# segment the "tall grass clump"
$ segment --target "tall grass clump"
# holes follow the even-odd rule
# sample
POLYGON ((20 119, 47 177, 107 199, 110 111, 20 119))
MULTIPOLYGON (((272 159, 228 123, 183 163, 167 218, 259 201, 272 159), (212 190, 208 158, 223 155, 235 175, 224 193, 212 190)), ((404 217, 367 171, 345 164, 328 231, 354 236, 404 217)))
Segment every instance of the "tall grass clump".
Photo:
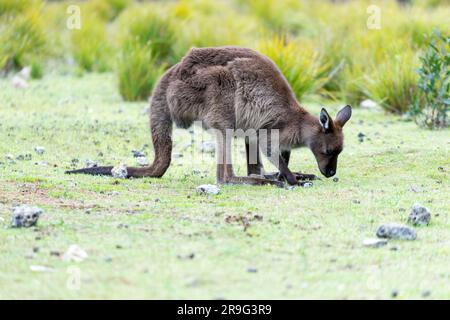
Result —
POLYGON ((122 47, 118 63, 117 70, 119 82, 119 91, 124 100, 131 101, 146 100, 150 96, 154 86, 165 69, 165 65, 158 65, 156 57, 153 54, 150 44, 146 44, 142 45, 139 41, 130 39, 122 47))
POLYGON ((296 96, 299 100, 306 94, 320 93, 320 89, 324 86, 328 79, 326 72, 327 67, 323 62, 319 53, 305 42, 300 44, 293 42, 286 42, 284 38, 276 37, 271 40, 266 40, 261 43, 259 47, 259 51, 272 59, 274 63, 278 66, 291 86, 296 96))
POLYGON ((104 72, 111 69, 111 56, 112 50, 108 40, 106 28, 106 23, 96 16, 97 15, 85 15, 82 20, 80 29, 75 29, 70 31, 70 44, 72 55, 80 70, 90 72, 94 71, 99 72, 104 72))
POLYGON ((164 62, 168 62, 172 60, 173 52, 173 47, 175 40, 175 34, 174 27, 170 18, 152 6, 146 7, 139 7, 137 6, 125 11, 119 18, 119 28, 123 31, 118 42, 127 43, 131 37, 141 45, 148 47, 151 49, 153 57, 159 61, 164 62))
POLYGON ((413 103, 417 90, 417 75, 413 69, 417 64, 417 56, 415 52, 406 48, 401 51, 386 54, 385 61, 378 63, 374 63, 365 76, 362 85, 368 97, 378 102, 385 110, 396 113, 403 113, 407 111, 413 103))
POLYGON ((430 37, 426 51, 420 56, 421 66, 416 70, 419 76, 418 85, 418 92, 415 100, 410 112, 415 118, 416 122, 420 125, 432 129, 441 128, 449 126, 450 96, 450 34, 443 34, 439 31, 435 31, 430 37))
POLYGON ((47 39, 44 27, 44 23, 40 15, 41 6, 39 2, 34 1, 25 6, 10 6, 9 1, 0 1, 0 7, 7 8, 9 13, 3 12, 0 17, 0 70, 6 73, 14 69, 18 69, 32 62, 40 61, 42 56, 46 50, 47 39))
POLYGON ((153 6, 147 7, 134 7, 127 9, 119 19, 119 25, 122 33, 119 37, 120 53, 117 65, 117 70, 119 86, 119 90, 124 100, 130 101, 145 100, 150 96, 155 84, 168 65, 174 63, 173 48, 175 40, 175 35, 171 19, 158 12, 153 6))
POLYGON ((110 21, 114 20, 117 16, 131 4, 133 0, 89 0, 82 9, 86 9, 89 13, 97 15, 101 19, 106 21, 110 21))

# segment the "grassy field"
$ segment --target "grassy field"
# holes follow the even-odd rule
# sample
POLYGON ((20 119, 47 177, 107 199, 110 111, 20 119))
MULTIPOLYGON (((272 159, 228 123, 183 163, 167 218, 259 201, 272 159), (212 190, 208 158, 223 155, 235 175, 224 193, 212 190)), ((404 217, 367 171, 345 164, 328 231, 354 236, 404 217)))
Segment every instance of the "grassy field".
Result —
MULTIPOLYGON (((215 166, 213 157, 193 165, 187 156, 176 158, 163 179, 117 180, 112 178, 64 175, 66 169, 83 166, 86 159, 97 160, 100 164, 135 163, 131 151, 144 150, 152 160, 153 155, 147 116, 142 113, 147 103, 125 103, 120 99, 112 73, 86 75, 81 78, 52 74, 22 90, 13 88, 7 79, 0 79, 0 292, 0 298, 205 298, 209 299, 258 298, 398 298, 450 298, 450 273, 449 174, 450 170, 449 131, 428 131, 383 112, 357 109, 345 129, 346 147, 338 162, 338 182, 324 178, 311 188, 287 190, 275 187, 223 186, 219 195, 209 197, 196 194, 195 189, 200 184, 215 183, 215 166), (375 236, 377 225, 386 222, 406 222, 411 206, 417 202, 429 207, 432 213, 432 223, 427 227, 417 228, 418 240, 410 242, 390 241, 387 246, 376 249, 362 247, 362 239, 375 236), (8 229, 11 207, 16 204, 38 205, 45 210, 36 229, 8 229), (89 257, 81 263, 67 262, 60 257, 74 243, 86 251, 89 257), (75 289, 70 285, 74 270, 81 275, 81 287, 75 289), (9 160, 6 155, 18 156, 32 153, 32 160, 9 160), (30 266, 46 266, 49 272, 32 272, 30 266), (42 145, 47 151, 38 156, 32 149, 42 145), (250 225, 245 228, 239 218, 246 215, 250 225), (360 132, 367 136, 362 143, 357 139, 360 132), (74 166, 73 159, 80 159, 74 166)), ((293 152, 291 169, 319 174, 313 157, 307 149, 293 152)), ((188 131, 176 129, 174 135, 176 153, 198 153, 198 140, 189 149, 182 150, 191 137, 188 131)), ((245 164, 242 157, 236 161, 237 172, 245 175, 245 164)), ((343 103, 328 106, 333 116, 343 103)), ((320 106, 305 104, 310 111, 318 112, 320 106)), ((240 156, 244 145, 239 141, 236 154, 240 156)))

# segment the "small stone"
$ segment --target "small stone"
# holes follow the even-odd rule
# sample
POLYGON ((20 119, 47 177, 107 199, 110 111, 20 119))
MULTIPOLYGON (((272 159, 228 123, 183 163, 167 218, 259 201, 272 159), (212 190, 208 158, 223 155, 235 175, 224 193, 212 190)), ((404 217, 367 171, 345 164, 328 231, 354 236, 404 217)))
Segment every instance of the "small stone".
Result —
POLYGON ((27 81, 22 78, 21 77, 16 75, 12 78, 11 82, 14 87, 20 89, 24 89, 28 87, 28 85, 27 81))
POLYGON ((361 108, 366 109, 375 109, 379 106, 378 105, 375 101, 368 99, 364 99, 366 100, 361 101, 360 106, 361 108))
POLYGON ((313 183, 309 181, 305 182, 302 184, 303 189, 304 188, 309 188, 313 187, 313 183))
POLYGON ((423 292, 422 293, 422 297, 425 297, 423 298, 428 297, 431 295, 431 291, 427 290, 423 292))
POLYGON ((425 207, 424 207, 419 204, 415 204, 412 208, 408 219, 408 223, 409 223, 416 226, 421 225, 428 225, 431 219, 431 214, 429 210, 425 207))
POLYGON ((339 178, 338 177, 334 177, 333 179, 334 180, 332 181, 337 183, 339 180, 339 178))
POLYGON ((401 224, 393 223, 387 223, 389 224, 384 224, 379 226, 376 232, 376 235, 380 238, 385 238, 403 240, 415 240, 417 237, 415 230, 407 226, 401 224))
POLYGON ((65 261, 81 262, 85 260, 88 256, 88 254, 81 248, 77 245, 70 245, 68 249, 64 254, 62 258, 65 261))
POLYGON ((145 157, 146 155, 142 152, 138 150, 132 150, 133 157, 137 158, 141 157, 145 157))
POLYGON ((99 166, 97 165, 99 164, 95 161, 88 159, 86 161, 85 159, 85 164, 87 168, 91 168, 99 166))
POLYGON ((23 227, 28 228, 36 225, 40 216, 43 212, 43 210, 37 207, 33 207, 26 205, 23 205, 12 208, 12 215, 11 226, 14 228, 19 228, 23 227))
POLYGON ((398 290, 394 290, 391 292, 391 296, 392 298, 396 298, 397 297, 399 293, 398 290))
POLYGON ((55 270, 53 269, 45 266, 35 265, 31 265, 30 268, 31 271, 36 272, 52 272, 55 270))
POLYGON ((202 194, 212 195, 216 195, 220 193, 220 189, 218 186, 214 185, 204 184, 205 185, 201 185, 196 188, 197 193, 202 194))
POLYGON ((45 148, 41 146, 36 146, 35 145, 34 150, 38 155, 41 155, 45 153, 45 148))
POLYGON ((124 164, 120 164, 120 165, 113 167, 113 170, 112 168, 111 173, 114 178, 123 179, 127 178, 128 175, 127 168, 124 164))
POLYGON ((144 166, 144 167, 149 165, 149 161, 147 157, 143 156, 139 157, 136 157, 136 161, 140 166, 144 166))
POLYGON ((363 240, 363 246, 365 247, 378 248, 387 245, 388 241, 385 239, 369 238, 363 240))
POLYGON ((172 157, 175 159, 178 159, 183 157, 183 154, 181 153, 173 153, 172 157))
POLYGON ((27 81, 30 79, 31 73, 31 67, 29 66, 25 66, 27 67, 24 67, 16 74, 24 80, 27 81))
POLYGON ((216 147, 216 145, 214 141, 203 141, 200 146, 200 151, 203 153, 215 153, 216 147))
POLYGON ((257 273, 257 269, 252 267, 251 267, 247 269, 247 272, 252 273, 257 273))
POLYGON ((358 137, 359 142, 363 142, 365 137, 367 136, 363 133, 361 132, 359 132, 357 137, 358 137))

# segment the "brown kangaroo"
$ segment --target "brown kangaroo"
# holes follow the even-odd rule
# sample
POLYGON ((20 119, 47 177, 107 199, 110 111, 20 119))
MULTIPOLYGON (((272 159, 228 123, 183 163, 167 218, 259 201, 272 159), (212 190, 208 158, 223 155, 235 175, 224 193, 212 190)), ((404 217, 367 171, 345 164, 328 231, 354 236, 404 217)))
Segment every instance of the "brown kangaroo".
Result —
MULTIPOLYGON (((205 128, 212 128, 218 133, 217 144, 217 182, 224 184, 248 184, 257 185, 268 184, 281 185, 280 180, 286 180, 290 185, 298 184, 299 180, 311 178, 316 176, 290 172, 288 167, 291 149, 306 146, 312 151, 317 161, 320 172, 328 178, 336 174, 337 158, 343 147, 343 138, 342 127, 351 118, 352 108, 348 105, 340 110, 333 121, 326 110, 322 109, 319 117, 313 116, 299 105, 288 83, 280 71, 270 59, 253 50, 239 47, 218 47, 214 48, 194 48, 177 64, 171 67, 161 78, 155 88, 151 99, 150 120, 155 157, 153 163, 147 167, 127 167, 128 177, 162 177, 171 163, 172 141, 172 122, 179 127, 188 128, 194 121, 201 120, 205 128), (249 176, 241 177, 235 176, 231 161, 231 139, 220 139, 230 130, 278 130, 279 138, 279 146, 275 149, 269 135, 266 146, 262 146, 257 136, 256 161, 250 162, 250 139, 246 138, 247 168, 249 176), (273 175, 264 175, 260 154, 260 149, 279 170, 278 179, 274 179, 273 175)), ((112 166, 80 169, 66 172, 100 175, 111 175, 112 166)))

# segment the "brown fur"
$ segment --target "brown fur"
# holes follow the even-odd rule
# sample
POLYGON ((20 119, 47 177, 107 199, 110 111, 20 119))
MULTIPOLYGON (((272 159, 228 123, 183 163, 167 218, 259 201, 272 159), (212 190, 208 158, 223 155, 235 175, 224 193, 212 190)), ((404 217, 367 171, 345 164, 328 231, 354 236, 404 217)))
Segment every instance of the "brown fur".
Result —
MULTIPOLYGON (((133 177, 161 177, 170 165, 172 146, 172 123, 187 129, 195 120, 201 120, 206 128, 212 128, 224 133, 228 129, 268 129, 279 129, 280 151, 278 165, 280 176, 291 184, 296 184, 300 175, 292 173, 288 168, 290 149, 306 146, 310 148, 316 157, 320 171, 327 176, 331 176, 336 172, 337 156, 341 152, 343 144, 342 127, 351 115, 351 107, 348 106, 341 110, 334 122, 323 108, 320 119, 310 114, 298 104, 288 83, 280 71, 270 59, 251 49, 236 47, 219 47, 215 48, 192 48, 186 56, 163 75, 153 92, 150 115, 151 130, 155 154, 155 159, 151 166, 142 168, 128 168, 128 176, 133 177)), ((225 161, 231 153, 231 143, 218 141, 217 146, 218 161, 217 170, 218 183, 280 184, 278 181, 255 177, 235 177, 231 161, 225 161)), ((74 173, 105 174, 110 167, 102 167, 70 171, 74 173)), ((257 164, 248 164, 248 174, 261 174, 263 170, 259 154, 257 164)), ((269 148, 263 148, 262 152, 267 156, 271 152, 269 148)), ((248 160, 248 141, 246 141, 247 156, 248 160)))

